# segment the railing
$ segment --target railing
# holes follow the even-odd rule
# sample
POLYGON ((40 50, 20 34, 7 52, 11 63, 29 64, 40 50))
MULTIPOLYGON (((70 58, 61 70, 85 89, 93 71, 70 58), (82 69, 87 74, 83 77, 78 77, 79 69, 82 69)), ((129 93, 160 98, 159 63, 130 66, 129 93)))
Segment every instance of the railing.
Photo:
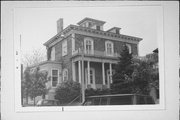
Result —
MULTIPOLYGON (((119 54, 117 53, 107 54, 106 51, 101 51, 95 50, 93 51, 84 51, 84 55, 92 56, 103 57, 119 57, 119 54)), ((79 50, 75 50, 73 53, 73 55, 77 55, 81 54, 81 51, 79 50)))

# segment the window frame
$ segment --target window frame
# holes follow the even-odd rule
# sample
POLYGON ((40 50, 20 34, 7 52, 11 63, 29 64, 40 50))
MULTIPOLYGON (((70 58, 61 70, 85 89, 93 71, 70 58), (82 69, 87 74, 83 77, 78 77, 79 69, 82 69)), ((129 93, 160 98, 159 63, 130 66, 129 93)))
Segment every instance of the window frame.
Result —
POLYGON ((113 56, 114 52, 114 43, 111 41, 105 41, 105 51, 107 56, 113 56), (108 53, 108 44, 111 44, 111 49, 112 53, 108 53))
POLYGON ((109 80, 110 78, 111 77, 112 77, 115 73, 115 69, 112 69, 112 76, 111 76, 110 75, 110 69, 107 69, 106 71, 106 75, 105 84, 108 85, 108 81, 110 82, 109 84, 111 84, 113 82, 111 78, 111 81, 109 80))
POLYGON ((67 77, 66 75, 68 81, 68 69, 66 68, 64 69, 63 70, 63 77, 62 75, 63 79, 62 78, 63 82, 65 81, 64 78, 65 72, 67 72, 67 77))
POLYGON ((51 50, 51 53, 50 60, 53 61, 55 60, 55 47, 53 46, 51 50))
POLYGON ((91 67, 90 70, 91 72, 92 70, 92 77, 93 79, 91 84, 91 73, 90 76, 90 80, 88 82, 88 68, 85 69, 85 78, 87 82, 87 85, 91 85, 93 87, 94 85, 94 88, 96 83, 94 82, 96 82, 95 79, 95 69, 91 67))
POLYGON ((59 83, 59 69, 57 69, 53 68, 52 70, 51 68, 51 86, 52 88, 56 88, 59 83), (57 82, 56 86, 53 86, 53 76, 54 78, 53 74, 53 70, 57 70, 57 76, 54 77, 57 77, 57 82))
POLYGON ((68 52, 67 47, 68 49, 67 44, 67 40, 63 40, 65 41, 62 41, 62 56, 64 56, 68 54, 68 52))
POLYGON ((94 54, 94 40, 91 38, 84 38, 84 52, 87 54, 94 54), (86 45, 87 41, 90 41, 91 45, 91 49, 89 50, 87 50, 87 43, 86 45), (88 51, 88 52, 87 53, 87 51, 88 51))

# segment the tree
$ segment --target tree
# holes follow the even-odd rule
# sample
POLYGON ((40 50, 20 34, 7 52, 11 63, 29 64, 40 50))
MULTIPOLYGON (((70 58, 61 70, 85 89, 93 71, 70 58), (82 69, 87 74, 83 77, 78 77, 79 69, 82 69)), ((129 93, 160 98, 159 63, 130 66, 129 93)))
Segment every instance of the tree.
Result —
POLYGON ((62 83, 56 88, 55 95, 55 99, 59 100, 61 103, 61 104, 66 105, 71 102, 75 99, 80 96, 80 88, 81 90, 80 85, 78 82, 75 82, 71 80, 67 81, 66 81, 62 83))
POLYGON ((34 49, 31 53, 23 55, 22 62, 24 66, 28 66, 35 65, 47 59, 46 58, 45 52, 40 49, 34 49))
POLYGON ((120 93, 137 94, 149 94, 149 89, 150 82, 152 78, 152 70, 151 65, 149 62, 138 59, 133 58, 131 53, 129 53, 127 46, 124 46, 124 48, 120 54, 119 60, 118 64, 116 68, 116 72, 113 76, 113 82, 111 86, 112 92, 115 93, 120 93))
POLYGON ((134 71, 132 75, 132 81, 133 79, 132 83, 133 83, 131 90, 132 90, 132 93, 145 94, 149 94, 150 88, 150 84, 152 77, 152 71, 151 64, 147 61, 137 60, 135 61, 134 62, 134 71))
POLYGON ((112 77, 113 82, 111 86, 112 92, 124 93, 129 92, 130 92, 129 86, 128 88, 130 82, 132 79, 132 74, 134 70, 133 62, 132 58, 132 54, 130 53, 129 52, 128 48, 125 44, 124 48, 120 54, 119 61, 115 69, 116 72, 115 73, 112 77))
POLYGON ((47 72, 41 72, 39 68, 40 67, 36 67, 34 71, 32 72, 30 72, 30 68, 28 67, 27 67, 24 73, 24 81, 22 83, 22 87, 23 95, 25 95, 27 99, 27 97, 29 97, 33 98, 34 102, 34 106, 35 104, 35 98, 38 96, 44 96, 46 93, 47 92, 46 83, 48 81, 47 76, 47 72))
POLYGON ((30 69, 31 68, 27 67, 24 72, 24 79, 21 80, 21 94, 22 92, 21 97, 22 95, 21 99, 26 98, 26 103, 28 103, 28 98, 29 92, 32 82, 31 80, 30 69))

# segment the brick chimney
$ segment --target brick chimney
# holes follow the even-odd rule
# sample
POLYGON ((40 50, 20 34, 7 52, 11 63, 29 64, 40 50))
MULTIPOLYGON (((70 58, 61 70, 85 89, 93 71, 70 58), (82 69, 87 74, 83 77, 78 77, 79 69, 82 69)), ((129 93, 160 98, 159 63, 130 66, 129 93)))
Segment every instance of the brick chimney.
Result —
POLYGON ((57 33, 61 32, 63 29, 63 18, 59 18, 61 19, 57 20, 57 33))

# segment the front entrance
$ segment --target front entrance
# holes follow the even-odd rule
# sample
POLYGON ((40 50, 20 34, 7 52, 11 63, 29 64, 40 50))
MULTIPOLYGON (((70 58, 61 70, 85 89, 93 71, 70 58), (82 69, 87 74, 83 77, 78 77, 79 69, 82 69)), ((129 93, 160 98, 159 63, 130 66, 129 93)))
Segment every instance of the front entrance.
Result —
POLYGON ((87 88, 91 88, 95 89, 95 69, 94 68, 90 68, 89 75, 90 73, 89 77, 89 81, 88 78, 88 70, 86 67, 85 73, 86 87, 87 88))
POLYGON ((106 84, 109 85, 112 83, 112 75, 114 75, 115 74, 115 70, 112 70, 112 74, 111 76, 110 74, 110 70, 108 68, 107 72, 106 76, 107 74, 107 78, 106 81, 107 79, 106 84))

